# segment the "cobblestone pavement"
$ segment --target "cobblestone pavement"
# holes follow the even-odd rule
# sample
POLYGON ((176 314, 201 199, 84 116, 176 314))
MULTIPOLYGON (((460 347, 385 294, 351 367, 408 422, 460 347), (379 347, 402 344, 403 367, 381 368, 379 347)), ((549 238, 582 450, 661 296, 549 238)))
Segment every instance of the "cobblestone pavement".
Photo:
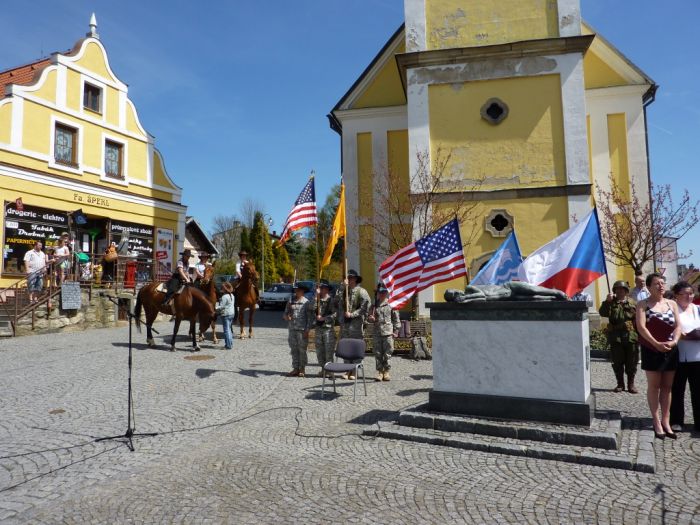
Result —
MULTIPOLYGON (((95 330, 84 333, 38 336, 0 341, 0 523, 298 523, 700 523, 700 437, 686 432, 676 441, 667 440, 656 446, 657 474, 649 474, 470 451, 360 436, 366 426, 395 418, 397 410, 425 401, 431 384, 431 364, 395 358, 391 383, 368 383, 369 395, 353 402, 350 384, 341 382, 338 395, 320 399, 320 378, 285 378, 290 359, 279 312, 259 312, 255 340, 235 341, 232 352, 206 343, 201 354, 214 359, 191 361, 184 334, 177 353, 145 348, 145 335, 135 333, 134 399, 137 432, 160 432, 156 437, 135 439, 135 453, 118 441, 92 442, 96 438, 126 432, 126 328, 95 330)), ((627 425, 648 425, 644 396, 611 393, 612 374, 608 363, 593 362, 593 377, 599 408, 622 410, 627 425)), ((366 360, 368 376, 373 376, 373 358, 366 360)), ((157 326, 164 336, 172 326, 166 323, 157 326)))

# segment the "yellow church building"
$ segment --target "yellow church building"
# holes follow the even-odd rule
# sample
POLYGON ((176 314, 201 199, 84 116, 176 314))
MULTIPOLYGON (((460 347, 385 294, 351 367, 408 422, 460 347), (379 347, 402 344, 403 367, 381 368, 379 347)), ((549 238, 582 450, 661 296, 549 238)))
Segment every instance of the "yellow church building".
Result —
POLYGON ((152 137, 143 127, 133 102, 129 98, 127 85, 117 77, 110 67, 107 53, 98 35, 96 21, 93 14, 89 33, 65 53, 54 53, 48 58, 0 72, 0 191, 4 205, 2 215, 3 253, 0 286, 7 286, 21 277, 23 255, 37 239, 50 246, 66 231, 74 238, 76 250, 100 254, 111 241, 119 242, 128 235, 129 251, 140 259, 160 262, 164 271, 173 264, 175 256, 184 239, 186 207, 181 203, 181 190, 170 178, 152 137))
MULTIPOLYGON (((473 239, 464 252, 471 276, 486 262, 514 227, 524 256, 563 233, 591 210, 596 189, 609 187, 610 174, 624 188, 634 185, 638 195, 649 196, 649 183, 646 137, 646 107, 653 101, 657 86, 649 77, 581 19, 579 0, 405 0, 405 21, 329 114, 331 128, 341 135, 342 169, 347 195, 348 261, 369 282, 377 280, 377 269, 388 249, 376 235, 376 223, 387 218, 378 207, 385 203, 386 184, 382 174, 401 179, 393 188, 403 185, 414 195, 421 189, 407 186, 424 161, 435 171, 437 156, 447 155, 435 206, 451 207, 456 200, 467 198, 479 204, 474 224, 461 224, 463 237, 473 239)), ((441 299, 446 287, 464 287, 462 279, 420 292, 419 304, 441 299)), ((603 278, 587 289, 597 302, 608 292, 603 278)), ((608 263, 609 277, 633 280, 629 270, 608 263)))

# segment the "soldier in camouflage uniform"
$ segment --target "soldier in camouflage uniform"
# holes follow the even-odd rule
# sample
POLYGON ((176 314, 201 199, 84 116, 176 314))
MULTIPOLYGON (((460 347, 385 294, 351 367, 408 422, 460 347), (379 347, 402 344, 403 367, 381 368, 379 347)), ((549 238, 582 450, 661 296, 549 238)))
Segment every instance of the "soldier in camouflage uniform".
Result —
POLYGON ((307 352, 309 332, 314 323, 313 303, 308 300, 303 294, 308 291, 305 286, 298 283, 294 287, 294 297, 287 303, 283 319, 289 322, 288 329, 289 331, 288 338, 292 359, 292 371, 287 374, 290 377, 305 377, 305 367, 307 363, 307 352))
MULTIPOLYGON (((370 297, 367 291, 359 285, 362 281, 362 277, 354 270, 350 269, 347 274, 347 302, 346 299, 346 288, 344 287, 339 295, 338 310, 338 317, 341 324, 341 330, 340 335, 341 339, 345 338, 356 339, 364 339, 364 327, 371 303, 370 297)), ((352 380, 355 376, 350 372, 347 377, 352 380)))
POLYGON ((375 381, 389 381, 390 360, 393 352, 394 344, 394 337, 397 337, 401 326, 398 312, 391 307, 388 300, 388 290, 381 284, 377 290, 377 305, 373 308, 368 320, 375 323, 373 350, 375 356, 377 375, 375 381))
MULTIPOLYGON (((330 286, 327 281, 321 281, 319 287, 319 299, 314 305, 316 309, 315 340, 316 353, 319 365, 321 369, 318 375, 322 377, 324 373, 323 367, 326 363, 334 361, 334 355, 336 339, 334 326, 337 315, 337 311, 333 299, 329 294, 330 286)), ((327 377, 332 377, 329 373, 327 377)))
POLYGON ((638 342, 638 336, 633 323, 636 312, 635 304, 628 299, 629 285, 624 281, 616 281, 613 286, 613 294, 609 294, 607 298, 600 307, 599 312, 602 317, 606 317, 610 320, 607 329, 607 335, 610 346, 612 365, 617 382, 614 392, 625 391, 624 374, 627 373, 627 390, 631 393, 637 393, 634 383, 639 357, 638 342))

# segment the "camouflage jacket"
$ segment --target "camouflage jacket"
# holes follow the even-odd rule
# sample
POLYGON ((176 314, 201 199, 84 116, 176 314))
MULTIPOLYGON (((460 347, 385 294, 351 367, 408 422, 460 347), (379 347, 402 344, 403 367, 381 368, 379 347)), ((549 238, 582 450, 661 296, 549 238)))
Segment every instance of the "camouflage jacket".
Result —
POLYGON ((314 325, 315 318, 313 304, 305 296, 300 299, 292 298, 287 304, 285 310, 285 314, 291 318, 287 327, 291 330, 303 331, 308 330, 314 325))
POLYGON ((636 315, 636 306, 627 299, 622 302, 615 300, 611 302, 604 300, 599 309, 600 316, 608 318, 609 322, 606 330, 609 343, 622 342, 636 342, 638 338, 633 321, 636 315))
POLYGON ((398 332, 401 326, 399 315, 398 311, 392 309, 387 299, 383 301, 383 302, 374 308, 375 326, 375 335, 386 336, 393 335, 393 333, 398 332))
POLYGON ((360 319, 364 323, 369 313, 371 302, 370 296, 366 290, 359 286, 357 286, 349 291, 349 311, 352 315, 352 319, 345 319, 345 309, 346 305, 345 296, 345 288, 341 289, 341 293, 339 294, 338 311, 338 316, 341 323, 351 322, 356 319, 360 319))
POLYGON ((315 320, 316 327, 331 328, 334 326, 337 315, 337 310, 333 298, 329 297, 318 299, 318 306, 314 301, 314 307, 315 315, 320 315, 323 317, 323 321, 315 320))

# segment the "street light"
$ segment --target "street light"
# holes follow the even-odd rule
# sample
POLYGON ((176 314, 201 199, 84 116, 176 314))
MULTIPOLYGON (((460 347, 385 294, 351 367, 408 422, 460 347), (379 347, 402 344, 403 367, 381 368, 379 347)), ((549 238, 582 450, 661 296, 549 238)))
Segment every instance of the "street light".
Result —
MULTIPOLYGON (((265 251, 264 238, 264 234, 265 233, 261 232, 261 242, 262 264, 262 291, 265 292, 265 251)), ((263 221, 265 225, 265 219, 267 219, 267 225, 272 227, 273 219, 268 215, 263 215, 263 221)))

